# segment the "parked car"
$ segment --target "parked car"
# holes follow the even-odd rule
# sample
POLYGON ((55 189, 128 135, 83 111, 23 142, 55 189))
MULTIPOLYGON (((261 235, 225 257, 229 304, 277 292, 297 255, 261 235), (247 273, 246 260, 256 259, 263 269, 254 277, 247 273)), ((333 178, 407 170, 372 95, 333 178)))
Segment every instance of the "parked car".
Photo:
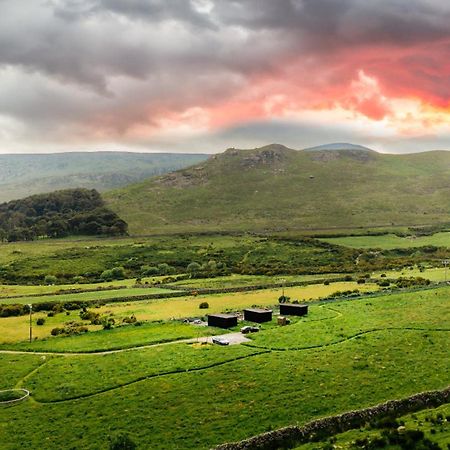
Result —
POLYGON ((223 338, 217 337, 213 337, 212 340, 213 343, 219 345, 229 345, 229 341, 223 338))
POLYGON ((259 328, 258 327, 250 326, 245 326, 240 329, 241 333, 245 334, 254 332, 258 332, 259 330, 259 328))

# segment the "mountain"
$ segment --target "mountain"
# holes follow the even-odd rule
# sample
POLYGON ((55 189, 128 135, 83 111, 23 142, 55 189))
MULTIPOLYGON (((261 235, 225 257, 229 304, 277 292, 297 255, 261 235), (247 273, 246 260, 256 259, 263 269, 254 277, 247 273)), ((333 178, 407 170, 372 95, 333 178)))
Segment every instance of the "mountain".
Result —
POLYGON ((207 155, 197 154, 168 154, 117 152, 74 152, 72 153, 40 154, 6 154, 0 155, 0 202, 25 197, 33 194, 50 192, 56 190, 81 187, 103 191, 119 187, 142 180, 154 175, 159 175, 197 163, 206 159, 207 155))
POLYGON ((433 224, 439 222, 450 222, 450 152, 438 151, 403 155, 381 154, 373 151, 349 149, 333 150, 297 151, 278 144, 273 144, 262 148, 247 150, 228 149, 224 153, 212 156, 205 162, 114 191, 106 193, 104 197, 107 205, 129 224, 129 232, 137 234, 186 231, 243 231, 310 228, 338 228, 342 227, 433 224))
POLYGON ((304 151, 317 151, 330 150, 351 151, 365 151, 372 152, 374 151, 366 147, 349 143, 328 143, 330 144, 326 144, 313 147, 305 148, 304 151))

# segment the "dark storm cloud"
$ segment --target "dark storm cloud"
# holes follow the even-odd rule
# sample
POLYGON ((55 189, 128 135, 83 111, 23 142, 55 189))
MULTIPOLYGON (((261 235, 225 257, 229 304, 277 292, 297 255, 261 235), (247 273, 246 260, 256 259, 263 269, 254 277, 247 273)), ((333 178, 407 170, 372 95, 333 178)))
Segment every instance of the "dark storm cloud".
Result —
POLYGON ((161 117, 193 107, 214 108, 237 93, 251 89, 258 80, 270 78, 278 82, 289 73, 290 83, 298 88, 300 98, 324 87, 330 89, 349 84, 358 69, 368 67, 388 91, 424 98, 440 106, 448 104, 450 98, 448 69, 450 6, 447 0, 389 0, 372 2, 364 0, 0 0, 0 118, 13 128, 11 139, 21 140, 45 130, 45 138, 52 140, 51 125, 70 134, 71 128, 97 131, 115 138, 138 123, 157 127, 161 117), (302 69, 300 74, 289 68, 293 62, 302 69))

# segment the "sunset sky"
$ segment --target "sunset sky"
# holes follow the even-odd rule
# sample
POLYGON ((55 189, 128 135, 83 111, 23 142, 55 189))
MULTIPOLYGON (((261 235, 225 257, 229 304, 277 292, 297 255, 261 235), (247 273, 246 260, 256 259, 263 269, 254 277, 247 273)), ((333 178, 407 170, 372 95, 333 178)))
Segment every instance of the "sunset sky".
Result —
POLYGON ((196 152, 216 153, 230 147, 248 148, 275 142, 298 148, 333 142, 349 142, 368 146, 382 152, 410 152, 437 149, 450 150, 450 0, 49 0, 0 0, 0 153, 110 150, 196 152))

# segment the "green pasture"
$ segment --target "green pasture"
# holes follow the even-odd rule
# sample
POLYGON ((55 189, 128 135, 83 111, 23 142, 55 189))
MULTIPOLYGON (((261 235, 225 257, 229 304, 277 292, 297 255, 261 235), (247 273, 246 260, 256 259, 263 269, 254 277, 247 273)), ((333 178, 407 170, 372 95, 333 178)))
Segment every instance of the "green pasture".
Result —
MULTIPOLYGON (((411 414, 404 415, 396 419, 398 423, 404 423, 405 431, 416 430, 422 431, 427 439, 438 445, 444 450, 450 442, 450 403, 436 408, 428 409, 411 414)), ((365 439, 374 440, 382 436, 382 429, 374 427, 367 426, 360 429, 351 430, 347 432, 336 435, 323 441, 304 444, 297 447, 293 450, 316 450, 321 448, 325 448, 327 444, 333 445, 337 448, 345 450, 355 450, 358 446, 358 441, 365 439)), ((386 448, 396 448, 393 446, 386 448)))
MULTIPOLYGON (((450 287, 438 289, 310 306, 310 314, 285 327, 263 326, 263 330, 253 335, 251 343, 227 347, 179 343, 113 353, 80 355, 22 355, 0 354, 0 372, 5 388, 22 387, 32 389, 32 399, 8 409, 0 409, 0 440, 4 449, 37 448, 44 442, 47 449, 74 448, 107 449, 107 438, 119 430, 127 432, 140 448, 165 449, 207 449, 218 443, 239 439, 294 423, 304 423, 316 418, 373 405, 389 399, 405 397, 421 391, 444 388, 449 384, 450 362, 449 346, 450 310, 448 299, 450 287)), ((123 332, 123 342, 131 343, 126 334, 143 327, 132 327, 83 335, 94 340, 91 348, 100 349, 106 340, 103 336, 95 343, 95 336, 111 335, 111 342, 117 342, 123 332)), ((48 350, 63 351, 90 344, 77 344, 76 338, 56 338, 45 341, 48 350)), ((156 335, 166 326, 183 326, 171 323, 154 325, 156 335)))
POLYGON ((83 301, 87 302, 91 301, 124 298, 154 294, 159 294, 172 293, 175 291, 162 288, 143 288, 133 288, 109 290, 103 290, 88 292, 73 293, 57 295, 46 295, 29 297, 20 297, 8 299, 0 299, 0 304, 31 304, 49 302, 60 302, 83 301))
POLYGON ((211 278, 196 278, 177 281, 170 284, 177 286, 195 289, 209 288, 214 289, 228 288, 245 286, 266 285, 280 284, 294 282, 314 282, 318 280, 336 278, 345 276, 345 274, 333 273, 328 273, 324 274, 298 275, 282 275, 274 276, 232 274, 228 276, 223 276, 211 278))
MULTIPOLYGON (((102 316, 112 317, 119 323, 126 317, 133 315, 140 321, 154 321, 200 317, 213 313, 217 313, 229 311, 242 311, 243 308, 255 306, 269 307, 278 304, 278 299, 282 292, 281 287, 261 290, 244 292, 209 295, 189 296, 166 299, 157 299, 138 301, 114 302, 92 309, 102 316), (202 302, 207 302, 209 307, 205 309, 198 308, 202 302)), ((321 297, 325 297, 339 291, 349 291, 357 289, 361 292, 371 292, 379 290, 379 286, 372 283, 359 285, 355 282, 337 282, 327 285, 321 284, 293 287, 286 287, 284 291, 292 300, 297 299, 304 301, 315 300, 321 297)), ((74 321, 80 322, 79 311, 56 313, 53 317, 48 317, 46 312, 33 313, 34 325, 33 335, 39 339, 49 337, 52 329, 74 321), (35 321, 39 318, 45 318, 45 325, 37 326, 35 321)), ((26 340, 28 336, 28 316, 0 318, 0 343, 12 343, 26 340)), ((82 322, 91 330, 98 330, 100 326, 82 322)), ((101 291, 105 295, 112 292, 122 294, 128 290, 120 290, 116 291, 101 291)), ((31 299, 36 301, 35 297, 23 298, 24 304, 31 299)), ((54 301, 64 296, 53 296, 48 298, 54 301)), ((152 292, 152 288, 145 289, 146 294, 152 292)), ((17 299, 11 299, 10 303, 15 303, 17 299)))
POLYGON ((81 352, 93 352, 120 349, 125 349, 139 346, 143 346, 175 341, 185 339, 191 339, 220 333, 224 330, 219 330, 213 327, 197 326, 174 321, 161 323, 155 322, 149 323, 145 323, 139 326, 133 325, 125 325, 109 330, 100 330, 98 326, 96 331, 90 332, 72 336, 58 337, 51 337, 47 339, 36 340, 31 343, 25 341, 16 343, 8 343, 0 344, 0 348, 18 350, 23 350, 47 352, 66 352, 70 353, 81 352))
POLYGON ((440 232, 432 235, 415 237, 415 236, 400 237, 394 234, 389 234, 378 236, 353 236, 329 238, 325 238, 319 239, 331 244, 354 248, 365 249, 373 248, 380 249, 392 249, 431 246, 442 247, 450 247, 450 232, 440 232))

